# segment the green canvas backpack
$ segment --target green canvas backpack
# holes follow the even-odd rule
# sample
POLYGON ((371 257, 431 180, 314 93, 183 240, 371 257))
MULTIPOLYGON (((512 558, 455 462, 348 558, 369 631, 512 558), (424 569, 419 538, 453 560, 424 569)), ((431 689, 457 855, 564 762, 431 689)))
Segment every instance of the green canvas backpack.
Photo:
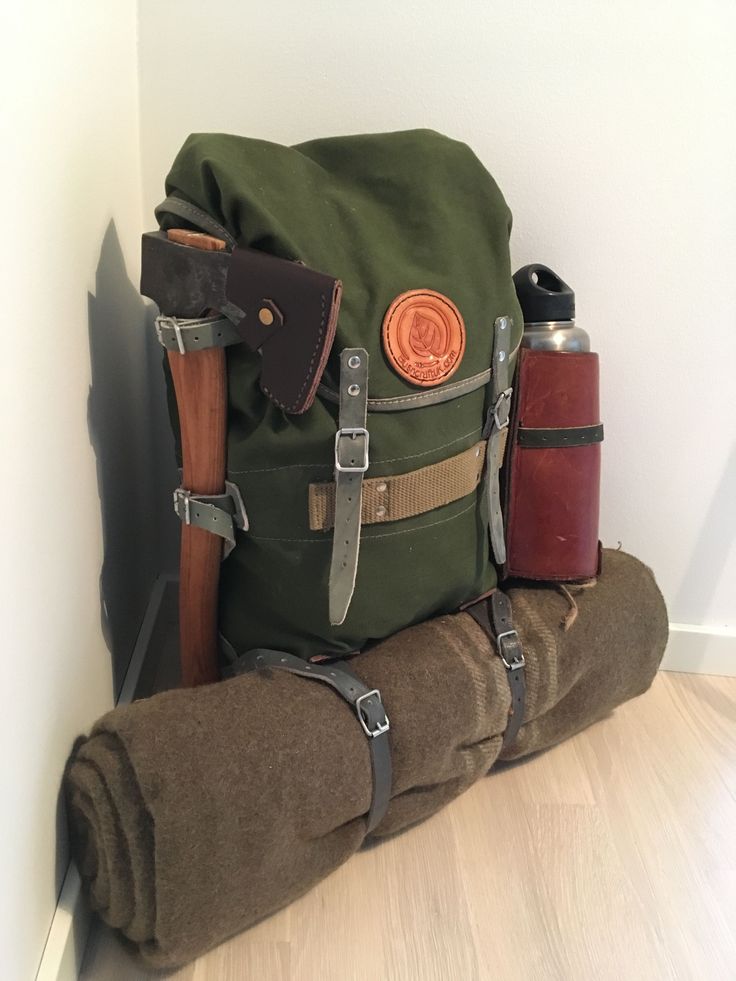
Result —
MULTIPOLYGON (((291 147, 226 135, 191 135, 177 156, 166 183, 167 201, 156 211, 162 230, 185 227, 217 232, 256 260, 272 256, 343 283, 335 334, 306 411, 290 411, 264 383, 266 355, 241 342, 227 346, 227 476, 247 511, 247 530, 241 529, 221 569, 219 625, 227 649, 236 656, 254 648, 274 648, 305 657, 346 654, 431 616, 447 612, 495 587, 496 576, 488 532, 503 549, 497 486, 514 359, 523 326, 511 276, 509 252, 510 212, 493 178, 467 146, 428 130, 322 139, 291 147)), ((281 329, 282 354, 270 356, 269 371, 278 376, 283 353, 302 330, 318 330, 324 346, 326 291, 320 308, 302 304, 304 324, 283 319, 279 298, 267 292, 260 308, 245 315, 250 331, 281 329)))

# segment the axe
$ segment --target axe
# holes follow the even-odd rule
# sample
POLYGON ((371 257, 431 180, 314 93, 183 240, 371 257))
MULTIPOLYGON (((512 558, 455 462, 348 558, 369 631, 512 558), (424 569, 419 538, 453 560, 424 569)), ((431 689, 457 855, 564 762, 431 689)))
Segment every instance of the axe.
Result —
MULTIPOLYGON (((282 259, 254 250, 240 247, 215 236, 173 227, 167 232, 145 233, 142 242, 141 293, 156 302, 163 316, 156 321, 160 341, 166 349, 173 382, 181 431, 182 485, 174 494, 175 509, 182 519, 179 598, 181 679, 183 687, 205 684, 219 680, 218 633, 218 590, 224 538, 195 522, 191 502, 209 498, 219 504, 232 503, 229 547, 235 546, 234 528, 247 529, 247 519, 238 487, 226 481, 227 380, 225 346, 241 342, 261 357, 260 379, 263 392, 284 413, 302 413, 312 405, 335 334, 341 294, 341 282, 294 261, 282 259), (191 329, 178 321, 219 315, 214 322, 197 321, 202 328, 191 329)), ((212 509, 211 503, 195 511, 212 509)))

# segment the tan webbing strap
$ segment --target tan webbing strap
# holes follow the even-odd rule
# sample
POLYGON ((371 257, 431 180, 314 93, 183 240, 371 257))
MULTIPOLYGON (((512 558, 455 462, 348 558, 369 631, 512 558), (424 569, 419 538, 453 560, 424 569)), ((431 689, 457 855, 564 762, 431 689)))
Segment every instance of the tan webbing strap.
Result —
MULTIPOLYGON (((373 524, 394 521, 418 515, 460 499, 474 491, 479 484, 485 460, 486 441, 482 440, 461 453, 435 464, 404 474, 367 479, 363 480, 361 524, 373 524)), ((334 526, 335 500, 335 483, 309 484, 309 525, 311 530, 328 530, 334 526)))

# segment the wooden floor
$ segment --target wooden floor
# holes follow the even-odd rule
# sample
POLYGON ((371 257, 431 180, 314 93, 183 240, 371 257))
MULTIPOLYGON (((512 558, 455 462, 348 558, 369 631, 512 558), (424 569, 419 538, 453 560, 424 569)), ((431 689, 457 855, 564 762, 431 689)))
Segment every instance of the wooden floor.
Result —
MULTIPOLYGON (((520 764, 497 770, 428 822, 356 856, 303 899, 173 975, 179 981, 527 981, 583 981, 648 979, 736 979, 736 679, 660 673, 651 691, 567 743, 520 764)), ((84 981, 123 981, 153 978, 109 930, 97 926, 90 939, 82 975, 84 981)))

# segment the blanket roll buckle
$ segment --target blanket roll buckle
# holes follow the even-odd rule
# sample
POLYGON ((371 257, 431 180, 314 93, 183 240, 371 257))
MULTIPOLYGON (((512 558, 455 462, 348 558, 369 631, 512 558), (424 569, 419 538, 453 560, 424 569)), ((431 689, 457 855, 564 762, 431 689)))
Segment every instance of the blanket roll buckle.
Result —
POLYGON ((496 642, 501 660, 507 670, 516 670, 525 666, 525 660, 518 633, 514 628, 497 635, 496 642))
POLYGON ((249 521, 243 500, 238 487, 233 482, 225 481, 225 493, 213 495, 195 494, 183 487, 176 488, 173 493, 173 505, 175 513, 185 525, 194 526, 223 538, 224 542, 223 558, 227 558, 236 543, 236 530, 245 531, 249 530, 249 521))
POLYGON ((366 735, 371 739, 389 731, 390 724, 378 689, 373 689, 359 696, 354 703, 358 719, 366 735))

